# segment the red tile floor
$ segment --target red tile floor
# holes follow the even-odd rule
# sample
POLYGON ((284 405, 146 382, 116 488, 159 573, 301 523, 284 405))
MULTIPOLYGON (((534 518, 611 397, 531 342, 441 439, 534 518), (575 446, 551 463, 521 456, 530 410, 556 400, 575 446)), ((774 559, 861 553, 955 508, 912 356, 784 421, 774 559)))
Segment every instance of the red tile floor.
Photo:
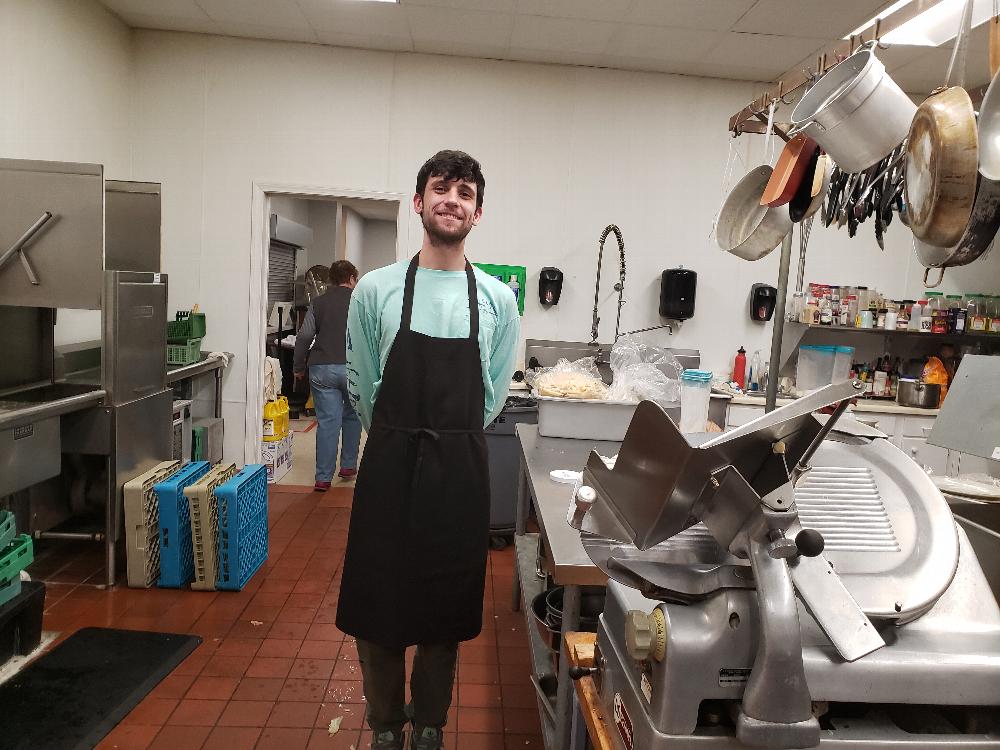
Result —
MULTIPOLYGON (((364 700, 355 642, 334 625, 353 489, 335 487, 323 495, 305 487, 273 487, 270 494, 270 547, 268 560, 242 592, 198 592, 160 589, 138 590, 120 586, 108 592, 94 586, 103 579, 99 545, 61 543, 43 551, 30 571, 36 579, 49 581, 43 629, 66 635, 83 626, 99 626, 195 633, 204 642, 158 686, 97 746, 102 750, 160 748, 171 750, 316 749, 341 750, 368 748, 371 737, 364 722, 364 700), (331 737, 327 727, 335 717, 343 717, 339 732, 331 737)), ((539 750, 543 747, 534 690, 529 680, 529 655, 523 615, 509 610, 514 548, 490 552, 482 635, 461 646, 455 694, 444 740, 448 750, 539 750)))

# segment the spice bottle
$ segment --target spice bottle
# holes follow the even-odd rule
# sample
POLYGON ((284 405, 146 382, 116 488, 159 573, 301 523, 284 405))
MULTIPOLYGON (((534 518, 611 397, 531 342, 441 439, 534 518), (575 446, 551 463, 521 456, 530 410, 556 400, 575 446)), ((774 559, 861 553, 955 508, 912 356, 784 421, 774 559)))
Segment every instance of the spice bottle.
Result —
POLYGON ((970 295, 967 307, 967 324, 970 331, 977 333, 986 332, 987 326, 987 317, 985 309, 985 301, 982 295, 977 294, 970 295))
POLYGON ((898 310, 895 302, 890 302, 886 310, 883 325, 885 330, 893 331, 896 330, 898 317, 898 310))
POLYGON ((928 299, 926 300, 920 300, 921 315, 920 320, 920 333, 931 333, 932 329, 933 313, 934 312, 932 300, 928 299))
POLYGON ((897 314, 896 329, 902 331, 908 330, 910 321, 910 311, 912 308, 912 302, 908 300, 904 300, 900 305, 899 310, 897 314))

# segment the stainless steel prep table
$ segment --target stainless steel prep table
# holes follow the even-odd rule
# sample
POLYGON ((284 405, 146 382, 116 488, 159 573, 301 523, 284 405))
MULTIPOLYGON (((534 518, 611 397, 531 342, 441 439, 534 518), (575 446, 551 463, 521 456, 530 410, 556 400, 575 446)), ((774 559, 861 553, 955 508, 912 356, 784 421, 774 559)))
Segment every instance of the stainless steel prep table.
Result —
MULTIPOLYGON (((168 386, 184 380, 189 380, 204 373, 213 372, 215 379, 214 404, 214 415, 217 419, 222 417, 222 381, 223 371, 227 365, 226 359, 219 357, 210 357, 208 353, 202 352, 199 361, 188 365, 168 366, 166 376, 166 382, 168 386)), ((227 355, 231 361, 233 354, 227 352, 227 355)))
POLYGON ((520 609, 523 594, 533 669, 533 681, 538 692, 543 736, 547 748, 575 748, 582 737, 573 727, 576 711, 571 710, 575 692, 568 673, 569 659, 560 658, 556 703, 553 707, 541 689, 537 678, 549 671, 548 651, 532 619, 530 608, 532 598, 544 589, 535 573, 536 561, 541 549, 547 571, 557 585, 564 585, 561 644, 566 633, 579 629, 580 585, 606 585, 607 577, 592 562, 581 544, 579 532, 571 528, 565 520, 572 486, 553 481, 548 474, 555 469, 581 470, 593 448, 606 457, 618 454, 621 443, 585 440, 539 437, 537 425, 519 424, 516 429, 521 448, 521 456, 515 524, 515 567, 513 579, 512 609, 520 609), (533 506, 541 534, 526 534, 526 522, 533 506))

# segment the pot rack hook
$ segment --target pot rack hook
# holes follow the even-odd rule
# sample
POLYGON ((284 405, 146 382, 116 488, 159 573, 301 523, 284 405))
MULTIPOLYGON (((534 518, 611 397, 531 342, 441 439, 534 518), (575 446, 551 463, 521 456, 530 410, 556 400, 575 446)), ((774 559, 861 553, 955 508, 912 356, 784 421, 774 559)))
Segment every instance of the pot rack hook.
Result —
POLYGON ((786 98, 789 95, 783 92, 783 88, 784 84, 783 81, 779 81, 779 85, 777 98, 780 102, 786 106, 791 106, 792 102, 786 98))
POLYGON ((938 287, 942 283, 946 268, 942 267, 937 269, 940 272, 938 280, 934 284, 929 283, 928 278, 932 268, 925 268, 924 279, 924 286, 928 289, 933 289, 938 287))

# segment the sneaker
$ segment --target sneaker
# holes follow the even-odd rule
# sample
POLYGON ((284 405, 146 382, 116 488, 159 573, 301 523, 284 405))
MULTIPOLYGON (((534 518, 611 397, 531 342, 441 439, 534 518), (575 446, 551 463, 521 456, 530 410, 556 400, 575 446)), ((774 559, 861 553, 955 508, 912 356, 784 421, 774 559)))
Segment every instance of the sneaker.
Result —
POLYGON ((425 727, 419 728, 415 727, 410 737, 409 750, 440 750, 443 746, 443 734, 441 729, 433 727, 425 727))
POLYGON ((370 746, 371 750, 404 750, 405 733, 402 729, 397 732, 389 730, 384 731, 375 732, 370 746))
POLYGON ((338 473, 338 476, 343 479, 353 479, 357 474, 357 470, 354 468, 341 468, 338 473))
POLYGON ((331 482, 327 481, 316 481, 314 485, 314 491, 319 492, 325 492, 331 488, 331 482))

